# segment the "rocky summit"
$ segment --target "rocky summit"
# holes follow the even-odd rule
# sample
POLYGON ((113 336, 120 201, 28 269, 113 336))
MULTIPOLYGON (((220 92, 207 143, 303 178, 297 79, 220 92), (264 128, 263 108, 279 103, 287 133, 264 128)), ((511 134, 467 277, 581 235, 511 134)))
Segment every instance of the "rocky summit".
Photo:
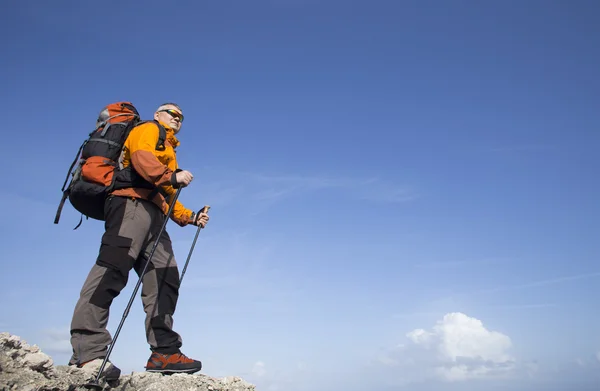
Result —
MULTIPOLYGON (((95 373, 67 365, 54 365, 52 358, 41 351, 37 345, 30 345, 17 336, 5 332, 0 334, 0 391, 14 390, 25 391, 81 391, 93 389, 83 385, 95 379, 95 373)), ((200 374, 180 374, 166 375, 143 372, 134 372, 128 375, 123 374, 117 384, 105 384, 101 381, 97 390, 134 391, 165 391, 169 390, 186 391, 256 391, 254 386, 235 376, 219 378, 215 378, 200 374)))

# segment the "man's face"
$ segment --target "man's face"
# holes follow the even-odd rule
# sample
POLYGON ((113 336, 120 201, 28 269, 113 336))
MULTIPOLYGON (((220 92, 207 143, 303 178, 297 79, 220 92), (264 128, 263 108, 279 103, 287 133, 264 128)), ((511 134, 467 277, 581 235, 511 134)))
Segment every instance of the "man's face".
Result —
POLYGON ((155 114, 155 119, 166 124, 173 129, 175 133, 178 133, 181 127, 183 120, 183 114, 179 109, 174 106, 170 105, 165 105, 158 110, 155 114))

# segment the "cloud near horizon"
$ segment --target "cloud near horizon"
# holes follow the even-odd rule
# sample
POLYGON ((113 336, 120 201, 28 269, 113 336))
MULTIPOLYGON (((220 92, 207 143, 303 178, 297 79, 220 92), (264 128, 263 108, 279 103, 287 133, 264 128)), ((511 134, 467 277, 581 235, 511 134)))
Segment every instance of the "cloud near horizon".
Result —
POLYGON ((432 379, 441 380, 447 382, 456 382, 474 379, 503 378, 512 374, 515 368, 515 359, 509 352, 512 346, 511 340, 508 336, 496 331, 489 331, 480 320, 461 313, 448 313, 429 330, 421 329, 416 329, 406 334, 407 341, 388 351, 384 356, 380 357, 380 362, 385 366, 393 368, 402 376, 401 383, 408 383, 432 379))

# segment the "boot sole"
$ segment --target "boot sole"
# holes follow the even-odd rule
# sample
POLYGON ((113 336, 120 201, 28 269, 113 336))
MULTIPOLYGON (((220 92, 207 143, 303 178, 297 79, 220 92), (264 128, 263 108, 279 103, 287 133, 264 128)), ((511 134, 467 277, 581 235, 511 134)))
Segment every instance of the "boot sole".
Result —
POLYGON ((201 369, 195 368, 191 368, 189 369, 146 369, 146 372, 161 373, 167 374, 182 373, 186 373, 190 374, 201 371, 201 369))

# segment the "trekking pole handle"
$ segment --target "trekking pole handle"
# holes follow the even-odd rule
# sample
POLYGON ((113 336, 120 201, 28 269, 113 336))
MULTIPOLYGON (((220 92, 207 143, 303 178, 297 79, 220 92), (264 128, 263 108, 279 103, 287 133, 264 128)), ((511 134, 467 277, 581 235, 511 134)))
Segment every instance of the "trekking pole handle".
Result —
POLYGON ((192 218, 195 224, 195 219, 198 218, 196 217, 202 213, 208 213, 210 206, 209 205, 205 205, 197 214, 194 212, 193 211, 192 218))

